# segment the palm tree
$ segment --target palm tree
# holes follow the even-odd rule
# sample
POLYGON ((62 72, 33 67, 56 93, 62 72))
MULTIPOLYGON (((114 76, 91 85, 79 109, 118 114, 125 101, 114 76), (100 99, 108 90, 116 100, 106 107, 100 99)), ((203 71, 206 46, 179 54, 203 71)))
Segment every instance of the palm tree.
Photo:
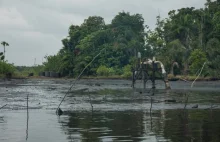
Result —
POLYGON ((9 44, 7 42, 3 41, 1 43, 4 47, 4 58, 5 56, 5 46, 9 46, 9 44))
POLYGON ((3 52, 0 52, 0 61, 5 59, 4 58, 3 52))

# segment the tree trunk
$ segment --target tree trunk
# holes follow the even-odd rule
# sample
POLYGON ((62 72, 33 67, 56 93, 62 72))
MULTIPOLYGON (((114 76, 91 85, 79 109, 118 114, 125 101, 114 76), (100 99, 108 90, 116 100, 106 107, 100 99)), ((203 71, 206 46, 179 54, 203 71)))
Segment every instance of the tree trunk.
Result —
POLYGON ((184 75, 188 75, 189 66, 187 61, 186 63, 185 61, 184 66, 184 72, 183 73, 184 75))
POLYGON ((170 74, 173 75, 174 75, 174 70, 173 72, 174 67, 175 66, 171 65, 170 74))
POLYGON ((4 47, 4 60, 2 61, 5 61, 5 44, 4 47))
POLYGON ((171 66, 170 73, 172 75, 174 75, 174 67, 177 66, 175 67, 179 68, 179 64, 177 62, 173 62, 171 66))

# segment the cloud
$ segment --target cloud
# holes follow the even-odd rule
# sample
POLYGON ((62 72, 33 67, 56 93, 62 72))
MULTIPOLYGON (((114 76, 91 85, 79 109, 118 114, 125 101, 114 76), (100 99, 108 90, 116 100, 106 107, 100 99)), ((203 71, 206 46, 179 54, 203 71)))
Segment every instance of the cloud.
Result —
MULTIPOLYGON (((41 64, 42 60, 43 57, 47 54, 56 54, 61 46, 61 42, 59 38, 51 34, 45 34, 40 32, 28 31, 21 32, 19 31, 15 31, 11 30, 13 31, 7 31, 9 32, 3 36, 6 37, 5 41, 6 41, 11 45, 8 47, 6 47, 6 59, 10 61, 9 62, 21 65, 33 65, 34 60, 36 57, 37 61, 37 64, 41 64)), ((0 34, 0 38, 4 35, 0 34)), ((3 48, 0 49, 3 50, 3 48)))
MULTIPOLYGON (((51 55, 57 53, 62 46, 61 41, 68 33, 68 27, 72 24, 79 25, 87 18, 94 15, 101 16, 105 19, 106 23, 110 23, 111 21, 117 13, 122 11, 129 12, 132 14, 138 13, 142 14, 145 20, 145 24, 153 28, 155 27, 156 18, 159 14, 164 18, 170 10, 177 9, 183 7, 191 7, 193 6, 197 8, 203 7, 206 0, 135 0, 15 0, 0 0, 0 41, 7 41, 10 45, 7 49, 6 57, 9 62, 13 62, 17 65, 33 65, 34 59, 36 57, 38 65, 42 62, 42 58, 47 54, 51 55)), ((0 52, 4 49, 0 47, 0 52)))
POLYGON ((21 29, 30 29, 31 27, 24 18, 22 14, 18 12, 16 8, 14 7, 10 8, 0 8, 0 20, 1 18, 0 23, 1 29, 16 29, 14 30, 21 29))

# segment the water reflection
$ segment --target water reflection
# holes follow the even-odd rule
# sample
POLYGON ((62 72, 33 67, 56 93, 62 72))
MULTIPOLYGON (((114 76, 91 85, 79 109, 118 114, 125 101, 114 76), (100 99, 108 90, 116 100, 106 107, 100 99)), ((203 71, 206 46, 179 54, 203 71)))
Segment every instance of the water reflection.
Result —
POLYGON ((64 127, 62 128, 70 135, 75 139, 79 138, 83 141, 97 141, 126 140, 130 140, 135 138, 142 137, 144 132, 143 119, 143 112, 93 112, 93 114, 86 112, 81 112, 79 113, 69 113, 68 115, 69 117, 67 122, 65 122, 65 119, 60 121, 64 127), (73 136, 75 135, 76 137, 73 136))
POLYGON ((29 118, 29 107, 28 109, 29 105, 28 107, 28 101, 29 97, 28 99, 29 95, 28 93, 27 98, 27 116, 26 129, 26 142, 28 139, 28 132, 29 118))
POLYGON ((100 112, 94 111, 92 115, 90 112, 69 112, 64 115, 65 116, 60 118, 59 123, 62 125, 62 129, 68 137, 69 141, 84 141, 82 142, 91 141, 123 141, 127 140, 128 141, 170 141, 174 142, 179 141, 194 142, 198 141, 209 142, 215 142, 220 141, 220 110, 160 110, 154 111, 152 109, 152 113, 148 112, 140 111, 129 111, 119 112, 115 111, 109 112, 100 112))

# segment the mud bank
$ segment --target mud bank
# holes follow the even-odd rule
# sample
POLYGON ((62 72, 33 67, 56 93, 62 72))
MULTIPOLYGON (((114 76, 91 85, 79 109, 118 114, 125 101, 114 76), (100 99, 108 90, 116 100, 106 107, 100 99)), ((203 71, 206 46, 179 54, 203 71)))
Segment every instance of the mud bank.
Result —
POLYGON ((75 81, 72 79, 35 79, 13 80, 9 81, 0 81, 0 106, 7 104, 3 109, 0 109, 0 141, 6 142, 13 141, 22 142, 26 140, 30 142, 45 141, 55 141, 59 142, 76 141, 163 141, 178 141, 184 139, 184 141, 191 141, 191 139, 198 141, 206 141, 206 135, 213 135, 208 138, 208 142, 214 140, 218 136, 220 128, 220 108, 220 82, 196 82, 193 89, 190 88, 191 83, 179 81, 171 82, 171 90, 165 90, 163 81, 156 81, 156 89, 153 94, 151 87, 151 82, 147 82, 147 89, 143 90, 141 81, 136 83, 136 89, 131 89, 131 81, 127 80, 82 79, 76 83, 61 106, 61 108, 64 112, 63 116, 58 117, 55 113, 56 108, 70 86, 75 81), (185 110, 184 108, 185 104, 185 93, 189 94, 189 99, 185 110), (29 95, 29 112, 27 120, 27 95, 29 95), (197 109, 191 108, 195 105, 199 105, 197 109), (171 102, 165 100, 176 100, 171 102), (94 106, 92 111, 91 104, 94 106))

